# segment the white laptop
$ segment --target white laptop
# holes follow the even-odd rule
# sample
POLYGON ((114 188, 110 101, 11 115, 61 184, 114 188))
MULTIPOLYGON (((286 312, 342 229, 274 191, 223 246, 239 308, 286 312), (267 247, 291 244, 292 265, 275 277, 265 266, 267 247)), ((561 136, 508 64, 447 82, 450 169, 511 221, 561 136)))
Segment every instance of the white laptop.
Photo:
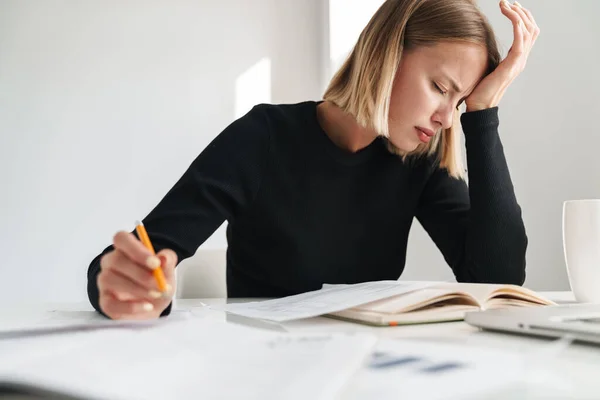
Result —
POLYGON ((471 325, 485 329, 549 337, 560 337, 568 335, 576 340, 600 344, 600 304, 582 304, 564 304, 553 306, 514 308, 496 309, 466 313, 465 322, 471 325))

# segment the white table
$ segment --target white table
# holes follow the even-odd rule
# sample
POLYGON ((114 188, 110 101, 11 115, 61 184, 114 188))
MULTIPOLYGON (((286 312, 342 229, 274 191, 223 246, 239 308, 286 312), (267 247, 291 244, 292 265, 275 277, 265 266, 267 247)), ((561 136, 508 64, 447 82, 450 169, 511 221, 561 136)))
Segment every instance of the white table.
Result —
MULTIPOLYGON (((380 337, 398 339, 402 338, 428 340, 445 343, 455 343, 471 346, 475 349, 481 346, 508 351, 530 351, 537 346, 541 348, 551 343, 553 339, 547 339, 525 336, 482 331, 463 322, 448 322, 444 323, 390 327, 375 327, 342 321, 330 318, 320 317, 282 323, 270 323, 232 315, 210 307, 235 302, 247 301, 255 299, 177 299, 175 309, 192 311, 195 315, 228 323, 281 332, 303 333, 366 332, 374 334, 380 337)), ((568 399, 589 399, 600 398, 600 346, 577 344, 571 345, 544 363, 546 372, 550 377, 550 381, 545 385, 518 389, 510 393, 497 393, 492 399, 508 398, 515 399, 545 399, 564 398, 564 392, 559 393, 552 387, 551 376, 569 376, 571 382, 576 382, 575 390, 568 392, 568 399)), ((573 297, 570 292, 545 292, 544 295, 560 303, 574 302, 573 297)), ((46 306, 46 310, 54 309, 69 310, 91 310, 89 304, 56 304, 46 306)), ((22 306, 23 313, 44 311, 35 306, 22 306)), ((22 396, 12 396, 10 400, 27 398, 22 396)))

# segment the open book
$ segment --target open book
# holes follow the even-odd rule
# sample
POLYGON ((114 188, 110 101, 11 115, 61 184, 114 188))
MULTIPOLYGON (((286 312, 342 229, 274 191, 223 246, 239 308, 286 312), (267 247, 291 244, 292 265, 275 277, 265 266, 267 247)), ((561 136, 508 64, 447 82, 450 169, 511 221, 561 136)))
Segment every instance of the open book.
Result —
POLYGON ((430 286, 364 304, 343 310, 327 314, 327 316, 371 324, 389 326, 420 323, 463 320, 466 312, 486 309, 510 307, 525 307, 551 305, 556 305, 550 300, 545 298, 529 289, 515 285, 460 283, 437 283, 430 286))

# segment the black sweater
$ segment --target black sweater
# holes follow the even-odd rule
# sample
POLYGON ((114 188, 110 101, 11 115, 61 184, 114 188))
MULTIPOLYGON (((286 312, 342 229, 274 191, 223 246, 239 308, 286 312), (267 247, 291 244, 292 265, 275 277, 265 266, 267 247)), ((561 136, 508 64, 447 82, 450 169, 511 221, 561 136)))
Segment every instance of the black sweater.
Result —
MULTIPOLYGON (((193 255, 198 247, 227 219, 227 288, 229 297, 278 297, 319 289, 323 283, 355 283, 367 281, 398 279, 404 269, 409 231, 415 216, 433 240, 460 282, 523 283, 525 278, 525 256, 527 240, 519 206, 516 200, 498 131, 498 108, 462 114, 461 119, 466 141, 469 186, 462 180, 454 179, 431 158, 423 157, 405 161, 387 151, 384 138, 379 138, 357 153, 350 153, 336 146, 318 124, 316 113, 317 101, 279 105, 258 105, 219 134, 143 221, 156 250, 170 248, 176 252, 180 261, 193 255)), ((113 248, 109 246, 91 262, 88 271, 88 295, 93 306, 98 309, 97 277, 101 255, 113 248)))

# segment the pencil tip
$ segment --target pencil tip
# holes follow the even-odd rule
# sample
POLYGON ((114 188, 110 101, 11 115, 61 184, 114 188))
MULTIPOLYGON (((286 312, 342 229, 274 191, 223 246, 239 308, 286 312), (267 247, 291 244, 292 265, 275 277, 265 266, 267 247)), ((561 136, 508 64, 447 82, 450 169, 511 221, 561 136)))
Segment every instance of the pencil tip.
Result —
POLYGON ((143 225, 143 223, 141 221, 137 220, 135 222, 135 226, 143 225))

